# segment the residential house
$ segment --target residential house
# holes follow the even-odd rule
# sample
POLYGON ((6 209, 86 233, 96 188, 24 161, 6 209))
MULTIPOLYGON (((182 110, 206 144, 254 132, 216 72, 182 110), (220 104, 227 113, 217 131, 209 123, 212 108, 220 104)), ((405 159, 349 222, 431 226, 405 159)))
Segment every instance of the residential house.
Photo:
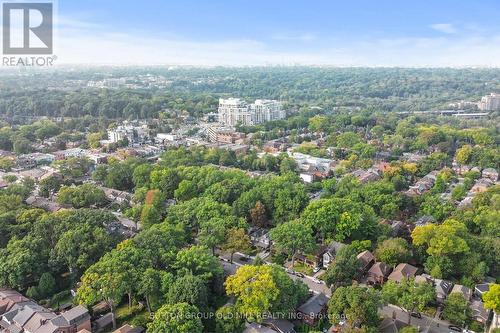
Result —
POLYGON ((487 178, 481 178, 477 180, 471 189, 470 188, 469 194, 472 194, 473 196, 479 193, 481 193, 487 191, 489 187, 490 187, 495 184, 494 183, 491 179, 487 178))
POLYGON ((435 218, 431 215, 423 215, 425 216, 421 216, 414 224, 415 227, 418 227, 427 225, 436 222, 435 218))
POLYGON ((381 224, 388 225, 391 229, 391 235, 394 237, 398 237, 402 235, 408 234, 409 230, 408 231, 408 226, 406 225, 401 221, 397 220, 384 220, 380 222, 381 224))
POLYGON ((499 173, 496 169, 492 168, 487 168, 482 171, 482 178, 487 178, 495 182, 497 181, 499 176, 499 173))
POLYGON ((265 250, 269 249, 272 243, 272 242, 269 235, 269 231, 268 229, 260 228, 255 228, 255 229, 249 231, 250 238, 252 245, 258 248, 265 250))
POLYGON ((339 250, 347 245, 344 244, 339 242, 333 241, 326 249, 322 257, 322 266, 326 268, 328 268, 336 256, 339 250))
POLYGON ((477 300, 473 300, 470 305, 470 307, 472 311, 472 315, 473 319, 484 324, 488 321, 491 311, 484 308, 484 303, 481 301, 477 300))
POLYGON ((471 301, 470 300, 472 296, 472 290, 469 288, 459 284, 455 284, 452 289, 451 293, 461 293, 467 301, 471 301))
POLYGON ((12 289, 0 289, 0 316, 9 311, 25 303, 31 302, 30 300, 18 292, 12 289))
POLYGON ((108 329, 112 326, 113 322, 113 315, 111 312, 102 316, 96 320, 94 322, 94 331, 97 332, 108 331, 108 329))
POLYGON ((285 152, 289 146, 289 144, 282 139, 277 139, 275 140, 271 140, 266 142, 263 146, 263 150, 269 153, 274 153, 285 152))
POLYGON ((380 179, 380 175, 379 171, 375 168, 371 168, 367 170, 360 169, 356 170, 354 172, 350 173, 356 178, 363 184, 380 179))
POLYGON ((307 254, 301 253, 296 254, 295 258, 297 262, 300 262, 313 268, 316 267, 321 267, 323 259, 323 255, 325 251, 326 247, 327 246, 320 246, 315 252, 311 254, 307 254))
POLYGON ((115 202, 119 204, 127 203, 131 202, 132 198, 133 198, 133 194, 125 191, 122 191, 114 189, 101 186, 98 187, 103 190, 106 197, 110 202, 115 202))
POLYGON ((330 159, 314 157, 306 154, 295 152, 288 152, 289 157, 293 158, 297 164, 300 171, 304 172, 308 172, 315 173, 318 177, 320 174, 322 178, 327 177, 333 169, 335 165, 334 161, 330 159))
POLYGON ((412 153, 403 153, 403 157, 402 159, 410 163, 416 163, 425 158, 426 156, 422 154, 412 153))
POLYGON ((437 172, 436 170, 431 172, 419 180, 406 191, 405 194, 409 196, 418 196, 428 191, 433 187, 436 180, 437 179, 438 171, 437 172))
POLYGON ((108 160, 108 154, 100 153, 91 153, 86 156, 96 165, 101 164, 106 164, 108 160))
POLYGON ((388 280, 395 281, 393 282, 399 283, 404 279, 409 279, 415 277, 416 274, 418 270, 417 267, 415 267, 409 264, 405 263, 399 263, 393 271, 388 277, 388 280))
POLYGON ((317 324, 317 323, 326 312, 327 307, 328 299, 325 294, 321 293, 316 294, 310 298, 304 303, 298 307, 297 312, 300 317, 303 321, 309 325, 313 326, 317 324))
POLYGON ((266 327, 270 328, 276 332, 281 333, 296 333, 294 326, 290 321, 282 319, 264 319, 262 323, 262 325, 266 326, 266 327))
POLYGON ((470 171, 471 167, 466 165, 462 165, 454 161, 452 164, 452 170, 458 175, 462 175, 470 171))
POLYGON ((31 168, 36 166, 45 165, 51 164, 55 159, 55 155, 51 154, 37 153, 29 153, 31 154, 26 154, 20 155, 17 159, 17 166, 21 168, 31 168))
POLYGON ((37 182, 41 180, 44 175, 48 173, 47 170, 46 170, 39 168, 35 168, 33 169, 20 171, 18 174, 19 178, 22 179, 30 178, 36 181, 37 182))
POLYGON ((474 197, 475 196, 468 195, 460 201, 458 205, 459 208, 463 208, 472 206, 472 201, 474 197))
POLYGON ((236 144, 224 144, 217 147, 220 149, 231 151, 238 155, 246 154, 248 151, 249 147, 248 145, 236 144))
POLYGON ((443 304, 446 299, 448 295, 451 291, 454 284, 450 282, 445 280, 439 279, 434 279, 434 285, 436 293, 436 298, 437 302, 443 304))
POLYGON ((479 284, 476 284, 475 288, 474 289, 474 295, 479 298, 482 299, 483 295, 488 291, 489 291, 490 284, 488 283, 483 283, 479 284))
POLYGON ((372 285, 379 284, 383 284, 387 279, 387 278, 392 271, 391 267, 385 263, 381 262, 376 262, 368 271, 367 276, 368 274, 368 278, 367 280, 369 284, 374 284, 372 285))
POLYGON ((375 257, 370 251, 366 250, 357 255, 357 259, 361 262, 360 272, 364 274, 375 262, 375 257))
POLYGON ((62 209, 69 208, 71 207, 68 205, 63 205, 56 202, 43 197, 31 195, 25 200, 26 204, 27 204, 33 207, 43 209, 49 212, 56 212, 62 209))
POLYGON ((91 331, 91 324, 89 312, 84 306, 77 306, 60 314, 53 313, 49 310, 44 308, 14 291, 4 289, 0 291, 0 307, 1 311, 0 324, 0 332, 19 333, 75 333, 84 330, 91 331))
POLYGON ((415 282, 418 283, 426 283, 433 284, 433 279, 430 275, 426 274, 420 274, 415 276, 415 282))
POLYGON ((55 156, 55 160, 64 160, 70 158, 79 158, 86 157, 87 155, 87 151, 83 149, 79 148, 73 148, 69 149, 57 151, 53 153, 55 156))
POLYGON ((314 174, 315 173, 307 172, 303 172, 299 174, 299 176, 305 184, 306 183, 312 183, 317 180, 317 179, 314 174))

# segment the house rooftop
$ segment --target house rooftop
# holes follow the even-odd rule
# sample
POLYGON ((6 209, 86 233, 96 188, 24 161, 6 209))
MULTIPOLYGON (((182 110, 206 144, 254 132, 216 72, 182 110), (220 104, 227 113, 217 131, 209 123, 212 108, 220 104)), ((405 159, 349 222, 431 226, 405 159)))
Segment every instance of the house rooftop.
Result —
POLYGON ((462 293, 467 300, 472 296, 472 292, 471 289, 465 286, 457 284, 455 284, 452 289, 451 293, 462 293))
POLYGON ((369 274, 373 274, 378 276, 382 276, 384 277, 388 275, 389 275, 392 270, 392 269, 390 266, 383 262, 377 262, 368 270, 369 274))
POLYGON ((375 261, 375 257, 374 256, 370 251, 366 250, 357 255, 357 259, 361 261, 363 264, 363 266, 365 266, 369 264, 370 262, 375 261))
POLYGON ((400 282, 404 279, 407 279, 415 276, 415 275, 418 270, 417 268, 409 264, 405 263, 400 263, 388 277, 388 279, 396 282, 400 282))
POLYGON ((86 316, 89 315, 88 311, 84 306, 80 305, 79 305, 61 314, 69 323, 71 323, 76 320, 80 320, 81 318, 86 316))
POLYGON ((278 330, 278 332, 285 333, 295 333, 294 326, 290 321, 282 319, 266 319, 264 320, 263 321, 263 325, 273 328, 278 330))
POLYGON ((310 315, 317 315, 321 313, 327 304, 328 303, 328 299, 325 294, 321 293, 319 293, 310 298, 298 308, 298 311, 305 314, 310 315))

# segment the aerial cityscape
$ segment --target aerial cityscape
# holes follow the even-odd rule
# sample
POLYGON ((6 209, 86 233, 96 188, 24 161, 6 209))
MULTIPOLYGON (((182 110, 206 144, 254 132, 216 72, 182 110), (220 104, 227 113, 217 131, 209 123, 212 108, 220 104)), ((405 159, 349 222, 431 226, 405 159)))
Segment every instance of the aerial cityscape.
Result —
POLYGON ((0 333, 451 333, 500 333, 500 15, 500 4, 492 0, 454 2, 450 0, 412 2, 359 0, 349 1, 227 1, 99 1, 41 0, 26 2, 2 1, 2 65, 0 69, 0 333))

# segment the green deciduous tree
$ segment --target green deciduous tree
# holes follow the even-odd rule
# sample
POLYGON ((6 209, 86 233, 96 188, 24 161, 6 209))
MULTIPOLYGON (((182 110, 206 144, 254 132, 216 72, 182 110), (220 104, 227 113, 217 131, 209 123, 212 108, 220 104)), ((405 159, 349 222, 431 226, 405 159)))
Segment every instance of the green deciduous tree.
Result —
POLYGON ((327 284, 331 286, 350 285, 357 274, 358 274, 361 264, 357 257, 358 253, 354 247, 350 246, 344 246, 337 252, 336 256, 333 261, 328 268, 325 276, 327 284))
POLYGON ((223 272, 222 267, 217 258, 212 255, 206 247, 200 246, 192 246, 178 252, 173 267, 177 269, 179 275, 184 275, 189 274, 198 276, 202 278, 206 281, 209 281, 217 276, 221 276, 223 272))
POLYGON ((148 332, 155 333, 203 333, 203 325, 198 315, 199 311, 196 307, 185 303, 178 303, 176 304, 168 304, 161 307, 155 314, 152 322, 147 325, 148 332))
POLYGON ((411 255, 411 251, 409 250, 407 240, 400 238, 392 238, 386 240, 379 244, 376 249, 374 254, 378 261, 384 262, 394 267, 399 263, 405 262, 409 259, 411 255))
POLYGON ((471 316, 471 311, 468 302, 465 298, 462 293, 451 293, 446 299, 444 304, 443 317, 447 320, 454 324, 459 326, 463 326, 465 322, 469 320, 471 316))
POLYGON ((301 281, 294 281, 287 275, 283 269, 275 266, 262 265, 258 266, 250 265, 246 265, 239 268, 235 275, 230 276, 226 281, 226 291, 228 295, 233 295, 237 298, 236 305, 239 312, 251 320, 261 321, 264 314, 275 313, 290 313, 290 311, 294 311, 297 305, 304 300, 308 293, 307 288, 301 281))
POLYGON ((279 250, 286 252, 292 257, 292 267, 295 261, 295 256, 299 251, 306 252, 314 250, 315 246, 315 240, 312 236, 312 231, 309 226, 305 225, 299 220, 293 220, 295 221, 286 222, 279 225, 271 230, 270 235, 275 247, 279 250))
POLYGON ((490 309, 494 311, 498 314, 500 314, 500 284, 494 284, 490 285, 489 291, 484 294, 483 296, 484 304, 485 308, 490 309))
POLYGON ((408 325, 411 325, 411 317, 410 313, 417 311, 421 312, 427 304, 435 299, 435 291, 433 285, 426 283, 417 283, 412 279, 410 280, 404 279, 400 284, 389 280, 383 287, 381 292, 383 300, 388 303, 400 306, 408 315, 408 325))
POLYGON ((230 253, 230 262, 232 263, 234 253, 237 252, 244 252, 242 253, 248 252, 251 248, 251 243, 250 238, 246 233, 245 229, 241 228, 232 228, 228 230, 226 242, 222 246, 222 250, 230 253))
POLYGON ((196 306, 199 310, 204 311, 208 308, 208 300, 209 294, 206 283, 202 278, 188 274, 176 279, 169 289, 166 299, 169 304, 186 303, 196 306))
POLYGON ((245 321, 234 305, 226 305, 216 310, 216 324, 215 333, 240 333, 244 331, 245 325, 245 321))
POLYGON ((324 199, 312 201, 304 211, 301 217, 302 221, 323 237, 332 237, 339 241, 342 241, 348 238, 355 239, 366 239, 373 233, 376 225, 375 220, 375 214, 371 208, 348 199, 334 198, 324 199))
POLYGON ((377 291, 371 288, 366 288, 358 286, 350 286, 346 287, 338 287, 333 293, 328 303, 328 310, 332 324, 338 324, 343 316, 347 317, 346 325, 352 328, 362 328, 366 327, 371 328, 377 328, 379 323, 378 308, 381 302, 377 291))

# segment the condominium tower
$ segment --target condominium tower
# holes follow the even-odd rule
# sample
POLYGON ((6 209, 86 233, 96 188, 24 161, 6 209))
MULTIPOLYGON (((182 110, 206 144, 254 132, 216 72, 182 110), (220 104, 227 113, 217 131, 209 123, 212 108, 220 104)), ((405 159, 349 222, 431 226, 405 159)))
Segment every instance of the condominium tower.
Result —
POLYGON ((218 115, 219 113, 219 123, 226 126, 234 126, 238 124, 248 126, 285 118, 285 112, 282 108, 281 102, 274 100, 256 100, 253 104, 248 104, 244 101, 238 98, 221 99, 219 101, 218 115))

